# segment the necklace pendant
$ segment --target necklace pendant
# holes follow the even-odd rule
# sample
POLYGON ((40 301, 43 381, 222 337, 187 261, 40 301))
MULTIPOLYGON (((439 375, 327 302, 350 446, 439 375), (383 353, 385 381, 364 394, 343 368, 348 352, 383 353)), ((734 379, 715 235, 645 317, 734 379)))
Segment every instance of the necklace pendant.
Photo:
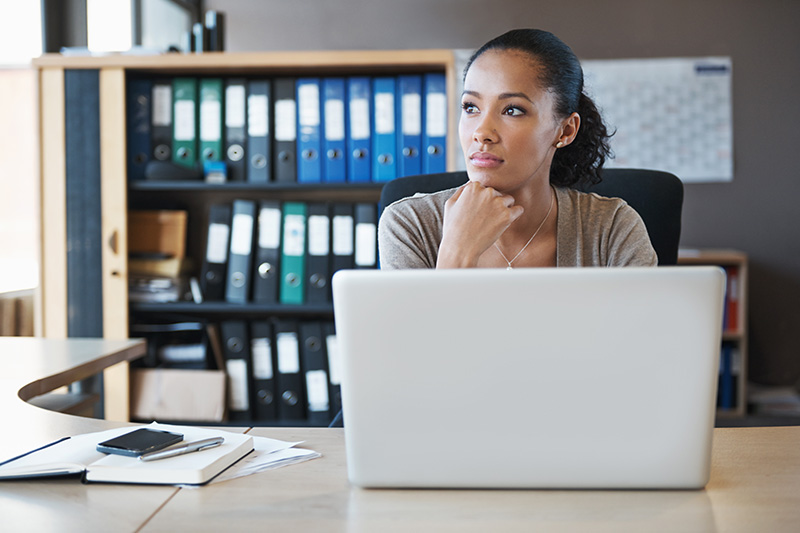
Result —
POLYGON ((507 266, 506 270, 508 271, 513 270, 513 268, 510 264, 509 266, 507 266))

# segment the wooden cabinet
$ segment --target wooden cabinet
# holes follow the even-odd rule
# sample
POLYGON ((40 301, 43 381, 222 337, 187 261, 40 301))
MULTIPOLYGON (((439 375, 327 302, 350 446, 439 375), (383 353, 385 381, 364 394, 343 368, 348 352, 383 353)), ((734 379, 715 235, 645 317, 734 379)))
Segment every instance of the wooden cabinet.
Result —
POLYGON ((745 416, 747 408, 748 323, 747 303, 748 285, 748 259, 746 254, 734 250, 712 249, 682 249, 679 253, 678 265, 718 265, 726 271, 727 279, 722 338, 720 381, 718 392, 718 416, 745 416))

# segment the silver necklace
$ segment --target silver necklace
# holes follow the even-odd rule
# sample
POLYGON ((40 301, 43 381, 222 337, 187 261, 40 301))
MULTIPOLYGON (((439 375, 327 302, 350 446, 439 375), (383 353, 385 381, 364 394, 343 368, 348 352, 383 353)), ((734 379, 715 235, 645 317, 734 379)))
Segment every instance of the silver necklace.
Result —
POLYGON ((493 244, 502 257, 507 263, 507 270, 513 270, 512 264, 524 251, 533 240, 541 229, 551 213, 554 202, 554 194, 551 187, 551 200, 550 205, 548 211, 546 215, 536 230, 527 242, 517 254, 509 261, 498 246, 496 240, 493 244))

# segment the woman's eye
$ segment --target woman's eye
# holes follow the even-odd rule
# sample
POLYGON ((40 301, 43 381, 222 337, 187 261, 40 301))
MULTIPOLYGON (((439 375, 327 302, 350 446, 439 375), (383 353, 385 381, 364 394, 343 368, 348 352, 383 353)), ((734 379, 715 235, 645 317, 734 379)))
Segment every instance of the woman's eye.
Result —
POLYGON ((503 114, 511 116, 520 116, 524 114, 524 110, 522 108, 515 106, 508 106, 508 107, 504 109, 503 114))
POLYGON ((473 104, 469 102, 464 102, 463 104, 462 102, 462 108, 465 113, 470 114, 477 112, 477 107, 473 104))

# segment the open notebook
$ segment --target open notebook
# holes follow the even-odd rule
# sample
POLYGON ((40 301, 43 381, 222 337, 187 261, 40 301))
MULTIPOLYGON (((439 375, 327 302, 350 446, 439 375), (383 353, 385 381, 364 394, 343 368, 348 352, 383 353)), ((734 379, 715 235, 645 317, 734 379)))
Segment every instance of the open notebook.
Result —
POLYGON ((133 483, 150 484, 204 484, 254 449, 253 438, 249 435, 185 426, 174 426, 154 423, 147 426, 151 428, 182 433, 186 442, 222 435, 225 439, 222 445, 201 451, 155 461, 144 462, 135 457, 109 455, 95 450, 98 443, 131 431, 134 427, 126 427, 69 437, 13 460, 0 465, 0 479, 8 479, 67 475, 84 473, 85 481, 92 482, 133 483))

